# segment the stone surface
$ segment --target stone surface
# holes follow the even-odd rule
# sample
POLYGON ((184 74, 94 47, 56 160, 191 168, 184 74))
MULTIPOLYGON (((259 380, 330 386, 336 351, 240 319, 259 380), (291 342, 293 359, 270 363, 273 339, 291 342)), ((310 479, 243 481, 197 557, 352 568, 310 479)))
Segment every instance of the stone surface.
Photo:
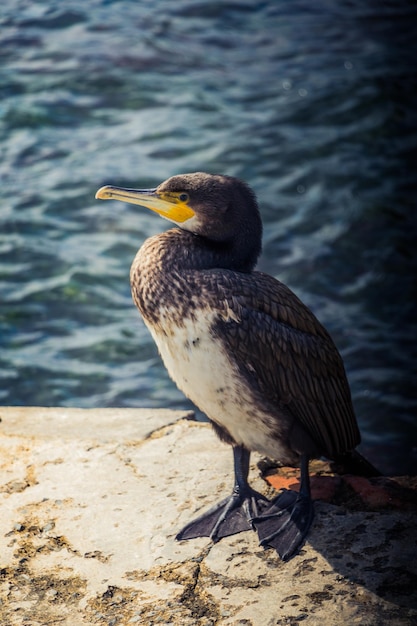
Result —
MULTIPOLYGON (((178 625, 270 626, 284 624, 381 626, 388 623, 395 626, 417 624, 416 512, 409 510, 356 510, 323 502, 316 502, 316 517, 308 540, 298 556, 284 564, 272 550, 264 550, 258 546, 256 534, 249 531, 214 544, 205 539, 176 543, 175 534, 192 517, 229 493, 233 481, 231 450, 216 439, 209 426, 192 421, 187 413, 137 409, 57 409, 4 407, 0 409, 0 499, 0 624, 33 626, 58 625, 69 626, 153 624, 178 625)), ((275 492, 259 475, 255 454, 250 479, 255 488, 270 495, 275 492)))

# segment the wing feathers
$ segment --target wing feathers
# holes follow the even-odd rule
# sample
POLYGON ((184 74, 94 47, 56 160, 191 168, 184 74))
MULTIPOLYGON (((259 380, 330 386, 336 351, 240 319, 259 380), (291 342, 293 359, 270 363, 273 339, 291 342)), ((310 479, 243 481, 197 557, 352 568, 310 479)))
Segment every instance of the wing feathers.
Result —
POLYGON ((220 316, 214 331, 223 342, 239 367, 244 370, 247 376, 253 378, 265 400, 272 405, 285 405, 295 419, 301 423, 325 455, 332 457, 355 447, 359 442, 359 432, 352 406, 350 392, 342 360, 330 336, 308 308, 284 284, 263 273, 241 274, 222 271, 211 271, 209 281, 217 296, 217 307, 222 301, 227 309, 234 313, 227 318, 220 316))

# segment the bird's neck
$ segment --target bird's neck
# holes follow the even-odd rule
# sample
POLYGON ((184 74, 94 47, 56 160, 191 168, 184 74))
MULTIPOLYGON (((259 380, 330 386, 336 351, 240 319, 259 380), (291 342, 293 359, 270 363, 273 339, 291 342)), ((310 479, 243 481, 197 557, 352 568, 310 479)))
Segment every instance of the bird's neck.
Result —
POLYGON ((250 272, 255 266, 260 250, 260 245, 253 247, 247 241, 245 246, 240 242, 217 242, 211 241, 187 231, 176 228, 154 236, 145 241, 138 254, 138 262, 142 265, 147 265, 149 260, 153 260, 155 271, 161 270, 165 273, 184 270, 227 269, 242 272, 250 272))

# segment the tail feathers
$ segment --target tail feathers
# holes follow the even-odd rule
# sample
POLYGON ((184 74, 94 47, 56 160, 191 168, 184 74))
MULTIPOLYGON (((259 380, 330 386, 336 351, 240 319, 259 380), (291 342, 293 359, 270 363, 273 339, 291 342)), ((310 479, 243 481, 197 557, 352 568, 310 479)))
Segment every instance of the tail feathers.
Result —
POLYGON ((335 461, 339 469, 340 466, 341 473, 351 474, 368 478, 382 476, 382 473, 377 469, 364 457, 356 450, 353 450, 337 457, 335 461))

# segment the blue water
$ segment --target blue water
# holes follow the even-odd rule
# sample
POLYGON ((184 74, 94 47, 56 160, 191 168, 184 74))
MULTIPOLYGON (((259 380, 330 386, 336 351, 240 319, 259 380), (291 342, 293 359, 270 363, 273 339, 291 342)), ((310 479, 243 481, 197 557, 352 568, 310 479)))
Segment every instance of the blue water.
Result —
POLYGON ((362 450, 387 473, 417 471, 416 226, 416 65, 415 8, 412 3, 348 1, 169 1, 51 0, 44 2, 5 0, 0 9, 0 403, 6 405, 190 407, 166 375, 155 348, 132 303, 129 285, 129 265, 144 238, 165 228, 167 224, 139 207, 94 201, 95 191, 105 183, 139 187, 154 186, 172 174, 200 170, 236 175, 248 181, 258 194, 265 226, 264 251, 259 267, 286 282, 314 311, 331 332, 344 357, 363 438, 362 450))

